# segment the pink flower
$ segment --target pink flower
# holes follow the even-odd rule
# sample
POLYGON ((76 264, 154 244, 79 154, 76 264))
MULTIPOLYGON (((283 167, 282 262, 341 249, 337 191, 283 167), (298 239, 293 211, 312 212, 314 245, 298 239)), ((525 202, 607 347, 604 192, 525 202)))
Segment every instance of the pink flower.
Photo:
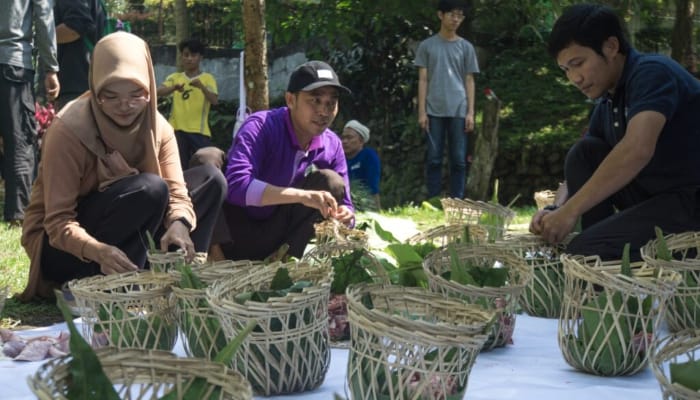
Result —
POLYGON ((56 114, 53 104, 49 103, 45 106, 35 103, 35 117, 39 125, 37 133, 40 140, 46 132, 48 128, 52 122, 56 114))

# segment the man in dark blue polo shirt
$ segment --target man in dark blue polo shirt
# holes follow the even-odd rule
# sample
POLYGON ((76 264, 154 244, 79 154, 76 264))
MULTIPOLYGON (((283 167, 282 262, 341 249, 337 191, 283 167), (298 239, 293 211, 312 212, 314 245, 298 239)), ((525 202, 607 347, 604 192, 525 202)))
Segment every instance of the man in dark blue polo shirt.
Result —
POLYGON ((552 31, 548 49, 570 81, 589 98, 599 100, 592 114, 587 135, 573 146, 566 158, 565 171, 569 197, 560 208, 540 211, 531 220, 530 230, 553 243, 561 242, 573 229, 580 216, 583 231, 568 245, 567 251, 572 254, 599 255, 604 259, 620 259, 624 243, 631 243, 632 258, 640 259, 638 249, 654 237, 654 227, 658 226, 666 233, 700 230, 700 83, 679 64, 665 56, 637 53, 625 38, 621 21, 611 9, 599 5, 580 4, 568 8, 557 21, 552 31))

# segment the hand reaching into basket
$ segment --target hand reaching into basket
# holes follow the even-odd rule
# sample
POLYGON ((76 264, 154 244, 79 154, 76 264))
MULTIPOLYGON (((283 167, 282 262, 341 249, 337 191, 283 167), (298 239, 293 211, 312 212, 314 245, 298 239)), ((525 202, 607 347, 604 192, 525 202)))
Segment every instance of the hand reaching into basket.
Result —
POLYGON ((123 273, 138 270, 138 266, 133 263, 123 251, 116 247, 105 243, 102 243, 95 247, 95 255, 87 254, 87 258, 94 260, 100 265, 100 270, 103 274, 107 275, 119 273, 123 273))
POLYGON ((572 232, 575 226, 578 216, 569 212, 565 205, 560 208, 539 210, 532 218, 529 229, 531 233, 539 235, 549 243, 556 244, 562 242, 567 235, 572 232))
POLYGON ((168 248, 172 245, 179 247, 185 252, 185 262, 191 262, 194 258, 195 254, 195 250, 193 242, 190 236, 189 228, 180 220, 175 220, 168 228, 160 241, 161 250, 168 251, 168 248))

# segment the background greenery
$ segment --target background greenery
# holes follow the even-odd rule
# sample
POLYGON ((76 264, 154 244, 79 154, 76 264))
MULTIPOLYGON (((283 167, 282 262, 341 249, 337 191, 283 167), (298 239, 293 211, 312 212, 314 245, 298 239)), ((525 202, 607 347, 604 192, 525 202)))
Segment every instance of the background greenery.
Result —
MULTIPOLYGON (((383 162, 381 189, 383 206, 398 206, 410 202, 418 203, 426 198, 423 182, 424 136, 418 130, 416 112, 417 73, 413 63, 415 48, 420 41, 435 33, 439 27, 434 0, 318 0, 313 1, 281 0, 266 3, 267 51, 272 54, 286 48, 301 49, 310 57, 328 60, 337 69, 342 81, 354 91, 352 97, 342 100, 340 112, 333 127, 338 132, 348 119, 359 119, 372 128, 371 146, 376 148, 383 162)), ((545 44, 553 23, 564 7, 576 2, 568 0, 471 0, 469 11, 459 33, 477 46, 481 70, 477 78, 477 132, 469 138, 472 147, 479 132, 484 88, 492 88, 503 102, 500 124, 500 148, 492 178, 501 180, 501 197, 504 201, 520 195, 519 205, 532 204, 532 193, 538 190, 555 188, 562 179, 563 155, 584 130, 591 105, 566 79, 545 50, 545 44)), ((673 24, 675 0, 610 0, 601 2, 616 8, 631 27, 631 38, 636 47, 645 51, 668 51, 673 24)), ((242 48, 241 0, 189 0, 190 31, 213 46, 242 48)), ((137 32, 149 38, 149 43, 171 43, 174 37, 173 0, 114 0, 111 5, 126 18, 132 18, 137 32)), ((223 149, 228 147, 237 104, 223 103, 213 109, 214 142, 223 149)), ((270 99, 271 106, 282 105, 282 99, 270 99)))
MULTIPOLYGON (((338 130, 350 118, 360 119, 373 129, 371 145, 377 149, 383 161, 381 192, 386 215, 413 219, 422 230, 442 222, 441 212, 415 206, 424 200, 423 169, 424 144, 415 120, 417 73, 413 66, 414 50, 420 41, 435 33, 439 25, 433 0, 278 0, 265 2, 268 49, 270 53, 286 49, 304 50, 309 57, 329 60, 336 68, 343 82, 353 90, 352 98, 343 100, 334 128, 338 130)), ((484 98, 481 94, 485 88, 492 88, 503 102, 500 118, 500 149, 493 178, 501 180, 500 199, 505 203, 520 193, 518 223, 526 223, 533 210, 532 194, 535 189, 554 188, 562 177, 556 168, 537 166, 533 161, 548 159, 551 165, 560 164, 562 156, 584 129, 591 104, 569 84, 545 51, 545 43, 553 22, 564 7, 575 2, 567 0, 474 0, 459 33, 476 45, 482 72, 477 77, 477 130, 484 98), (510 177, 518 172, 514 165, 530 169, 531 175, 510 177)), ((639 50, 669 52, 675 0, 610 0, 600 1, 617 9, 630 26, 632 42, 639 50)), ((188 0, 190 31, 214 47, 243 48, 241 0, 188 0)), ((130 21, 134 31, 152 44, 173 43, 175 37, 173 0, 105 0, 112 15, 130 21)), ((4 273, 0 275, 0 287, 9 286, 14 294, 24 288, 29 261, 19 243, 20 230, 0 223, 0 259, 4 273)), ((42 325, 61 319, 53 303, 21 304, 9 298, 2 316, 2 325, 42 325)), ((228 149, 237 104, 222 102, 211 113, 215 144, 228 149)), ((282 105, 282 99, 270 99, 271 106, 282 105)))

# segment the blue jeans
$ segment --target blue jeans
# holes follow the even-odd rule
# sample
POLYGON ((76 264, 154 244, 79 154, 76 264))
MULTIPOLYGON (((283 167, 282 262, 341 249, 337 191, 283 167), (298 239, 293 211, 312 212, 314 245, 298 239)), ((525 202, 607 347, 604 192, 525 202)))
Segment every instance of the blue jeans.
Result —
POLYGON ((446 138, 448 143, 449 179, 449 196, 457 198, 464 198, 466 175, 466 165, 467 137, 465 131, 465 119, 461 118, 429 116, 429 132, 426 133, 427 139, 426 170, 426 183, 429 198, 441 195, 442 169, 442 163, 445 142, 446 138))

